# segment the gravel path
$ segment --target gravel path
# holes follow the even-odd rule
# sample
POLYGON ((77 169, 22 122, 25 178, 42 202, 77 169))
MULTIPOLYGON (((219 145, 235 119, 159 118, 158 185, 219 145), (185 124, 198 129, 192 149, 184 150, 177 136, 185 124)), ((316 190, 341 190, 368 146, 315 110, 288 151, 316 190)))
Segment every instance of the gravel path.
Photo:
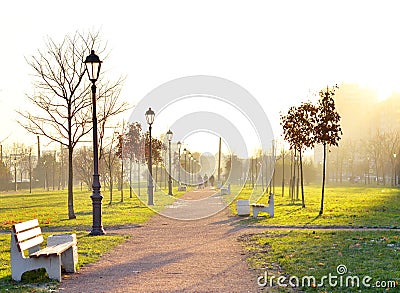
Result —
MULTIPOLYGON (((60 292, 258 292, 257 277, 253 271, 249 270, 245 260, 244 252, 236 238, 245 232, 237 223, 237 218, 230 215, 227 208, 215 215, 197 220, 178 220, 159 215, 154 217, 141 227, 125 229, 117 232, 132 235, 129 240, 101 258, 98 262, 84 267, 77 273, 71 275, 62 281, 60 288, 60 292)), ((214 194, 215 190, 203 189, 203 190, 188 192, 184 197, 187 201, 172 206, 165 211, 166 216, 189 219, 195 205, 203 210, 209 208, 209 212, 221 207, 221 198, 214 194)), ((206 213, 198 212, 198 217, 203 217, 206 213)))

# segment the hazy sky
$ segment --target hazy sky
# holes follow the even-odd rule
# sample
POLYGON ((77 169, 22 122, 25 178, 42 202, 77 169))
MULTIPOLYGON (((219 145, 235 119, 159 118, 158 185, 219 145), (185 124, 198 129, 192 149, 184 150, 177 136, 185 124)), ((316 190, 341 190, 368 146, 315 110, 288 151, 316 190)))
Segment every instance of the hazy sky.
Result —
POLYGON ((309 94, 329 84, 347 82, 377 89, 381 99, 400 88, 400 21, 397 1, 186 1, 7 1, 2 4, 0 22, 2 42, 0 58, 0 141, 11 134, 5 143, 30 140, 28 135, 15 122, 17 115, 14 110, 27 108, 25 93, 32 91, 29 68, 24 58, 35 54, 37 49, 43 49, 46 35, 60 40, 68 33, 72 34, 77 30, 99 29, 111 52, 111 56, 103 66, 111 76, 127 75, 122 98, 134 104, 158 85, 179 77, 202 74, 223 77, 243 86, 259 101, 270 120, 276 136, 279 131, 279 111, 286 111, 289 106, 306 99, 309 94))

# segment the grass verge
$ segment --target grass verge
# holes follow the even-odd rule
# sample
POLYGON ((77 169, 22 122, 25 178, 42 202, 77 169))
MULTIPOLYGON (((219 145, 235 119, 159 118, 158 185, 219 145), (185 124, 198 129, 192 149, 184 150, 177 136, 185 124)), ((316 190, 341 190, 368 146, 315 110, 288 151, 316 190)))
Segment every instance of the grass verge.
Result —
MULTIPOLYGON (((271 218, 265 214, 256 219, 246 219, 247 223, 251 224, 273 226, 310 226, 314 225, 321 226, 380 227, 386 227, 393 228, 400 227, 400 194, 399 189, 393 188, 372 187, 358 186, 336 187, 327 187, 325 191, 324 214, 319 216, 321 193, 320 187, 314 186, 305 186, 305 200, 306 208, 302 208, 300 199, 292 202, 286 194, 282 197, 278 191, 275 197, 275 217, 271 218)), ((251 203, 257 202, 267 204, 268 198, 265 194, 260 197, 262 190, 258 187, 258 197, 253 197, 251 188, 245 188, 236 190, 233 186, 231 198, 236 196, 236 199, 251 199, 251 203)), ((236 201, 230 198, 232 211, 236 214, 236 201)))
MULTIPOLYGON (((76 233, 78 238, 78 249, 79 259, 78 268, 90 263, 97 261, 100 256, 126 240, 127 236, 123 235, 109 235, 92 237, 88 236, 92 223, 92 203, 90 197, 91 191, 74 190, 74 206, 76 219, 68 220, 67 197, 67 191, 52 191, 34 190, 33 193, 22 192, 0 193, 0 231, 4 232, 0 236, 0 292, 48 292, 57 288, 59 284, 48 279, 43 271, 38 272, 24 276, 25 282, 15 282, 11 279, 10 256, 10 237, 9 232, 13 224, 36 218, 38 219, 45 236, 60 233, 76 233)), ((120 191, 114 190, 113 195, 113 201, 110 205, 109 192, 103 192, 103 223, 105 230, 114 227, 128 225, 136 225, 144 223, 158 211, 164 208, 186 192, 177 192, 176 186, 173 190, 174 197, 168 196, 166 191, 159 190, 155 193, 153 210, 146 207, 147 197, 144 188, 139 199, 134 193, 131 199, 129 195, 129 190, 124 190, 124 200, 121 201, 120 191)))
POLYGON ((254 269, 258 270, 261 284, 266 283, 263 290, 274 290, 278 292, 286 292, 291 286, 290 282, 297 285, 296 290, 300 289, 305 292, 399 292, 400 288, 399 282, 400 278, 398 271, 400 264, 399 254, 400 250, 400 242, 399 231, 317 231, 281 230, 252 235, 246 235, 240 238, 247 251, 249 265, 254 269), (281 283, 287 286, 278 286, 278 277, 281 277, 281 283))

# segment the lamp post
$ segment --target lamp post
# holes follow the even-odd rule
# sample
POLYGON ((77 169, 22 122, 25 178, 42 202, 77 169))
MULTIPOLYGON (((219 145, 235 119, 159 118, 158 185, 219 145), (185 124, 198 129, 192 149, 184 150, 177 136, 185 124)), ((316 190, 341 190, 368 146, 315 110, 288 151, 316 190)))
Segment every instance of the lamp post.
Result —
POLYGON ((103 197, 100 191, 101 187, 99 178, 98 167, 98 148, 97 125, 97 120, 96 97, 96 86, 95 84, 99 76, 102 61, 100 61, 99 57, 95 53, 93 49, 90 55, 86 57, 85 64, 89 79, 92 83, 91 92, 92 90, 92 104, 93 138, 93 162, 94 168, 92 188, 92 195, 91 195, 93 211, 92 214, 93 218, 93 222, 92 229, 89 235, 96 236, 105 234, 102 223, 102 201, 103 197))
POLYGON ((193 183, 191 183, 193 186, 194 182, 194 177, 193 179, 194 171, 194 158, 192 154, 190 159, 191 161, 191 182, 193 183))
POLYGON ((396 160, 397 154, 394 153, 393 155, 394 159, 394 186, 397 186, 397 181, 396 166, 396 160))
POLYGON ((153 188, 152 167, 152 134, 151 136, 152 125, 154 121, 155 113, 150 107, 146 112, 145 114, 147 122, 149 126, 149 151, 148 168, 149 172, 148 181, 148 205, 154 205, 153 198, 153 188))
POLYGON ((171 141, 173 136, 173 132, 170 130, 169 129, 166 135, 169 143, 169 168, 168 185, 168 191, 169 189, 168 195, 173 195, 172 192, 172 179, 171 174, 172 170, 171 165, 171 141))
POLYGON ((187 154, 187 150, 185 147, 183 151, 185 160, 184 164, 185 174, 184 172, 185 177, 184 182, 185 180, 185 186, 187 182, 186 174, 187 174, 186 168, 187 166, 186 167, 187 154))
POLYGON ((192 168, 192 184, 195 185, 195 175, 194 177, 195 173, 195 169, 196 161, 195 157, 193 157, 192 168))
POLYGON ((181 162, 181 143, 179 140, 177 144, 178 148, 178 160, 179 164, 178 173, 178 188, 180 185, 180 178, 181 180, 180 176, 181 162))
POLYGON ((189 151, 188 154, 188 178, 189 176, 188 181, 189 185, 191 185, 191 161, 192 155, 189 151))

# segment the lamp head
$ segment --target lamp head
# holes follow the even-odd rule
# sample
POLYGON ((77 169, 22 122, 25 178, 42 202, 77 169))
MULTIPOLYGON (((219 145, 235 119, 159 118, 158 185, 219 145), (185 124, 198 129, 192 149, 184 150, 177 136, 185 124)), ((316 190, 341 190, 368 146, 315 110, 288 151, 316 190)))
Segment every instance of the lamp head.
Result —
POLYGON ((167 140, 170 142, 171 141, 173 136, 173 132, 170 130, 168 130, 167 134, 166 132, 167 140))
POLYGON ((152 125, 154 121, 155 113, 150 107, 149 108, 146 112, 145 114, 147 122, 150 125, 152 125))
POLYGON ((100 73, 101 65, 102 61, 100 61, 99 57, 96 55, 94 50, 92 50, 90 55, 87 56, 85 62, 84 62, 86 66, 86 70, 88 74, 89 78, 89 80, 93 82, 93 83, 97 81, 98 78, 100 73))

